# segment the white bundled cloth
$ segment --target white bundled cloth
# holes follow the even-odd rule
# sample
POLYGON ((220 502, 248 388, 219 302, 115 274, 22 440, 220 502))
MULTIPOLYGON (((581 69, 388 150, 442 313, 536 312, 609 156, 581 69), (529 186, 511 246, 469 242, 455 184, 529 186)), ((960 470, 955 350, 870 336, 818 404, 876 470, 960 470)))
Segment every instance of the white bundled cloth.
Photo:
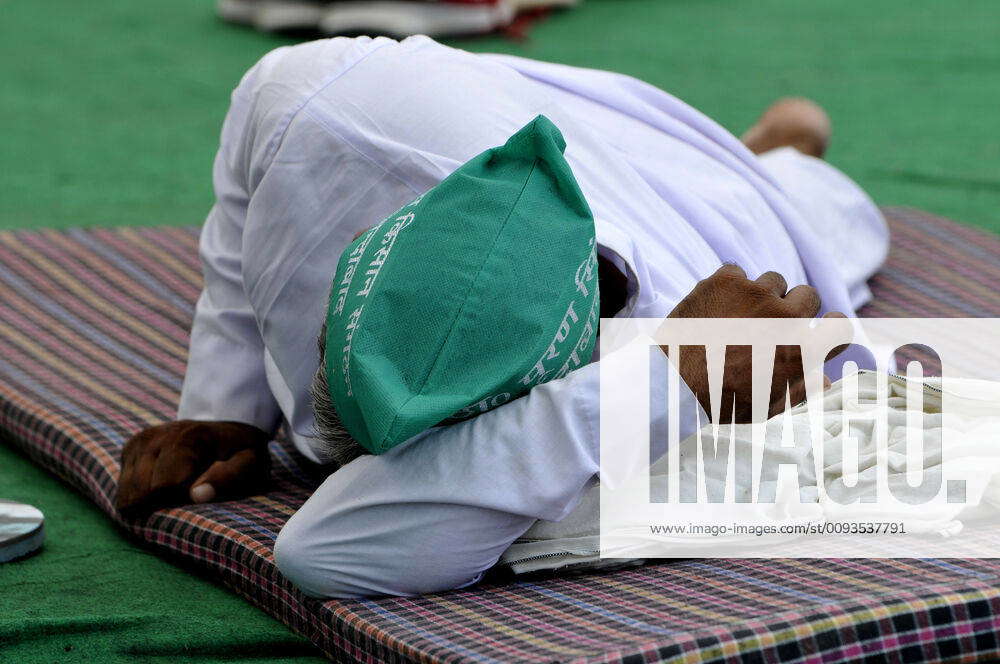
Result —
MULTIPOLYGON (((746 520, 750 510, 754 524, 789 525, 873 522, 898 524, 906 534, 939 539, 957 535, 968 520, 1000 518, 1000 383, 966 379, 924 378, 915 395, 923 401, 907 412, 907 380, 900 376, 864 371, 838 381, 824 393, 818 421, 822 422, 822 472, 817 475, 809 406, 805 402, 765 424, 764 455, 756 503, 697 505, 705 513, 704 521, 725 524, 746 520), (877 429, 883 422, 886 428, 885 462, 880 464, 877 429), (879 490, 880 465, 885 467, 879 502, 862 502, 879 490), (780 472, 781 463, 797 465, 798 492, 794 484, 795 474, 780 472), (879 406, 879 382, 886 389, 884 408, 879 406), (919 474, 919 482, 908 481, 908 472, 919 474), (884 501, 885 489, 899 500, 884 501), (908 451, 908 442, 923 441, 908 451), (930 500, 941 491, 944 499, 930 500)), ((623 563, 617 559, 600 559, 600 486, 595 483, 574 512, 560 522, 539 521, 506 551, 500 562, 518 573, 572 566, 599 567, 623 563)), ((656 538, 659 548, 679 558, 698 554, 709 548, 719 555, 732 555, 762 542, 755 534, 672 533, 668 536, 650 533, 649 524, 635 524, 636 537, 656 538)), ((682 488, 696 487, 699 455, 693 452, 698 444, 714 445, 711 424, 681 443, 680 472, 682 488)), ((724 496, 724 482, 734 476, 728 457, 703 462, 704 487, 708 495, 724 496)), ((753 425, 718 426, 716 440, 729 441, 737 456, 750 455, 753 425)), ((668 455, 663 456, 650 467, 650 486, 666 483, 668 455)), ((781 555, 822 555, 822 548, 800 548, 794 551, 782 550, 781 555)), ((736 495, 753 493, 745 475, 737 477, 736 495)), ((768 543, 786 542, 804 533, 769 538, 768 543)), ((859 539, 857 555, 873 555, 859 539)), ((668 519, 671 505, 664 505, 668 519)))

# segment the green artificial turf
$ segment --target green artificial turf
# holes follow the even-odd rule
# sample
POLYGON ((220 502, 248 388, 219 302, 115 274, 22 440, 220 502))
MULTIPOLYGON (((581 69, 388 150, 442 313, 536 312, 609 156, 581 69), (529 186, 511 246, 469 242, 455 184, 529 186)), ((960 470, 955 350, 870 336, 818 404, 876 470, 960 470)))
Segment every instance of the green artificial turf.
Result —
POLYGON ((270 662, 321 662, 326 661, 314 646, 227 590, 128 541, 97 508, 6 444, 0 444, 0 497, 36 505, 46 516, 47 542, 42 550, 29 558, 0 565, 0 664, 161 662, 165 663, 241 662, 259 664, 270 662))
MULTIPOLYGON (((993 0, 686 0, 585 0, 581 8, 563 13, 536 27, 528 44, 493 38, 458 42, 471 49, 504 51, 580 65, 610 68, 639 76, 680 96, 738 133, 774 98, 790 94, 809 95, 824 104, 834 117, 836 136, 829 159, 864 185, 880 203, 914 205, 1000 232, 1000 137, 995 112, 1000 106, 1000 4, 993 0)), ((193 223, 202 219, 211 202, 210 166, 230 91, 243 71, 266 51, 292 39, 261 35, 214 21, 209 0, 176 0, 159 4, 104 0, 0 1, 0 126, 4 127, 0 164, 0 227, 193 223)))
MULTIPOLYGON (((586 0, 579 9, 557 14, 536 28, 526 44, 493 37, 454 43, 473 50, 506 52, 578 65, 612 69, 639 76, 683 98, 738 133, 775 97, 806 94, 826 106, 835 120, 835 138, 829 159, 861 183, 879 203, 917 206, 1000 232, 1000 141, 995 110, 1000 107, 1000 2, 988 0, 586 0)), ((174 0, 157 4, 107 0, 0 0, 0 228, 200 223, 211 203, 210 168, 229 94, 244 70, 269 49, 294 41, 225 25, 213 19, 211 0, 174 0)), ((49 543, 38 557, 0 567, 0 662, 133 662, 312 661, 316 651, 265 615, 219 587, 159 559, 123 538, 90 503, 0 444, 0 497, 36 503, 48 517, 49 543)))

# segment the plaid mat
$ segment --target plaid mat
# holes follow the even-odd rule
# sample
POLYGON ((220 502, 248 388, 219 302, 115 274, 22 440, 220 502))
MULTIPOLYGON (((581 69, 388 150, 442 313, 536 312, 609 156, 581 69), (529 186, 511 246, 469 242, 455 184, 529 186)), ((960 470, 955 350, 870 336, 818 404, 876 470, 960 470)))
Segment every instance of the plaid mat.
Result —
MULTIPOLYGON (((193 562, 339 660, 373 662, 653 662, 752 662, 951 661, 1000 656, 1000 560, 706 560, 669 562, 600 575, 525 580, 412 599, 316 602, 303 597, 276 572, 271 553, 276 534, 321 478, 292 449, 273 442, 274 482, 272 493, 246 500, 157 512, 143 523, 120 524, 164 554, 193 562)), ((6 439, 73 485, 118 521, 112 506, 121 444, 135 430, 173 417, 184 368, 189 324, 200 281, 196 228, 0 232, 0 427, 6 439)), ((1000 239, 915 210, 890 209, 895 245, 886 270, 872 281, 877 300, 863 312, 870 316, 1000 316, 1000 239)))

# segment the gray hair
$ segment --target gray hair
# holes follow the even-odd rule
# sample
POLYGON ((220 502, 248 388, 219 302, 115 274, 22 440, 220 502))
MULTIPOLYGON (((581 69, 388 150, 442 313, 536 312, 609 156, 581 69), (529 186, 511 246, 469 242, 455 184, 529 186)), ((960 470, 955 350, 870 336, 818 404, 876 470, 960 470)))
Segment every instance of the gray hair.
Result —
POLYGON ((324 322, 318 341, 319 353, 319 366, 313 378, 310 389, 314 412, 315 426, 315 436, 323 446, 323 456, 341 466, 345 465, 358 457, 368 453, 345 429, 330 397, 326 363, 326 346, 327 326, 324 322))

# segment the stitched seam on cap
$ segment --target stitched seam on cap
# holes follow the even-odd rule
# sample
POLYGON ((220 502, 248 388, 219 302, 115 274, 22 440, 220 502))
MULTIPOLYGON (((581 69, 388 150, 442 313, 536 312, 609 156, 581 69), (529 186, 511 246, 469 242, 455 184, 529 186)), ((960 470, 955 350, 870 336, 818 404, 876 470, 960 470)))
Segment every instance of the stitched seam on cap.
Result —
MULTIPOLYGON (((437 350, 434 362, 425 375, 419 389, 398 408, 402 411, 415 397, 421 396, 427 382, 440 362, 442 351, 449 341, 457 324, 462 318, 468 304, 470 294, 482 273, 485 266, 495 251, 498 239, 502 234, 522 197, 526 188, 537 168, 540 160, 537 158, 533 160, 532 166, 523 183, 521 188, 500 228, 495 236, 489 251, 484 258, 475 276, 471 281, 463 298, 462 305, 455 317, 437 350)), ((397 414, 389 428, 391 434, 399 418, 397 414)))

